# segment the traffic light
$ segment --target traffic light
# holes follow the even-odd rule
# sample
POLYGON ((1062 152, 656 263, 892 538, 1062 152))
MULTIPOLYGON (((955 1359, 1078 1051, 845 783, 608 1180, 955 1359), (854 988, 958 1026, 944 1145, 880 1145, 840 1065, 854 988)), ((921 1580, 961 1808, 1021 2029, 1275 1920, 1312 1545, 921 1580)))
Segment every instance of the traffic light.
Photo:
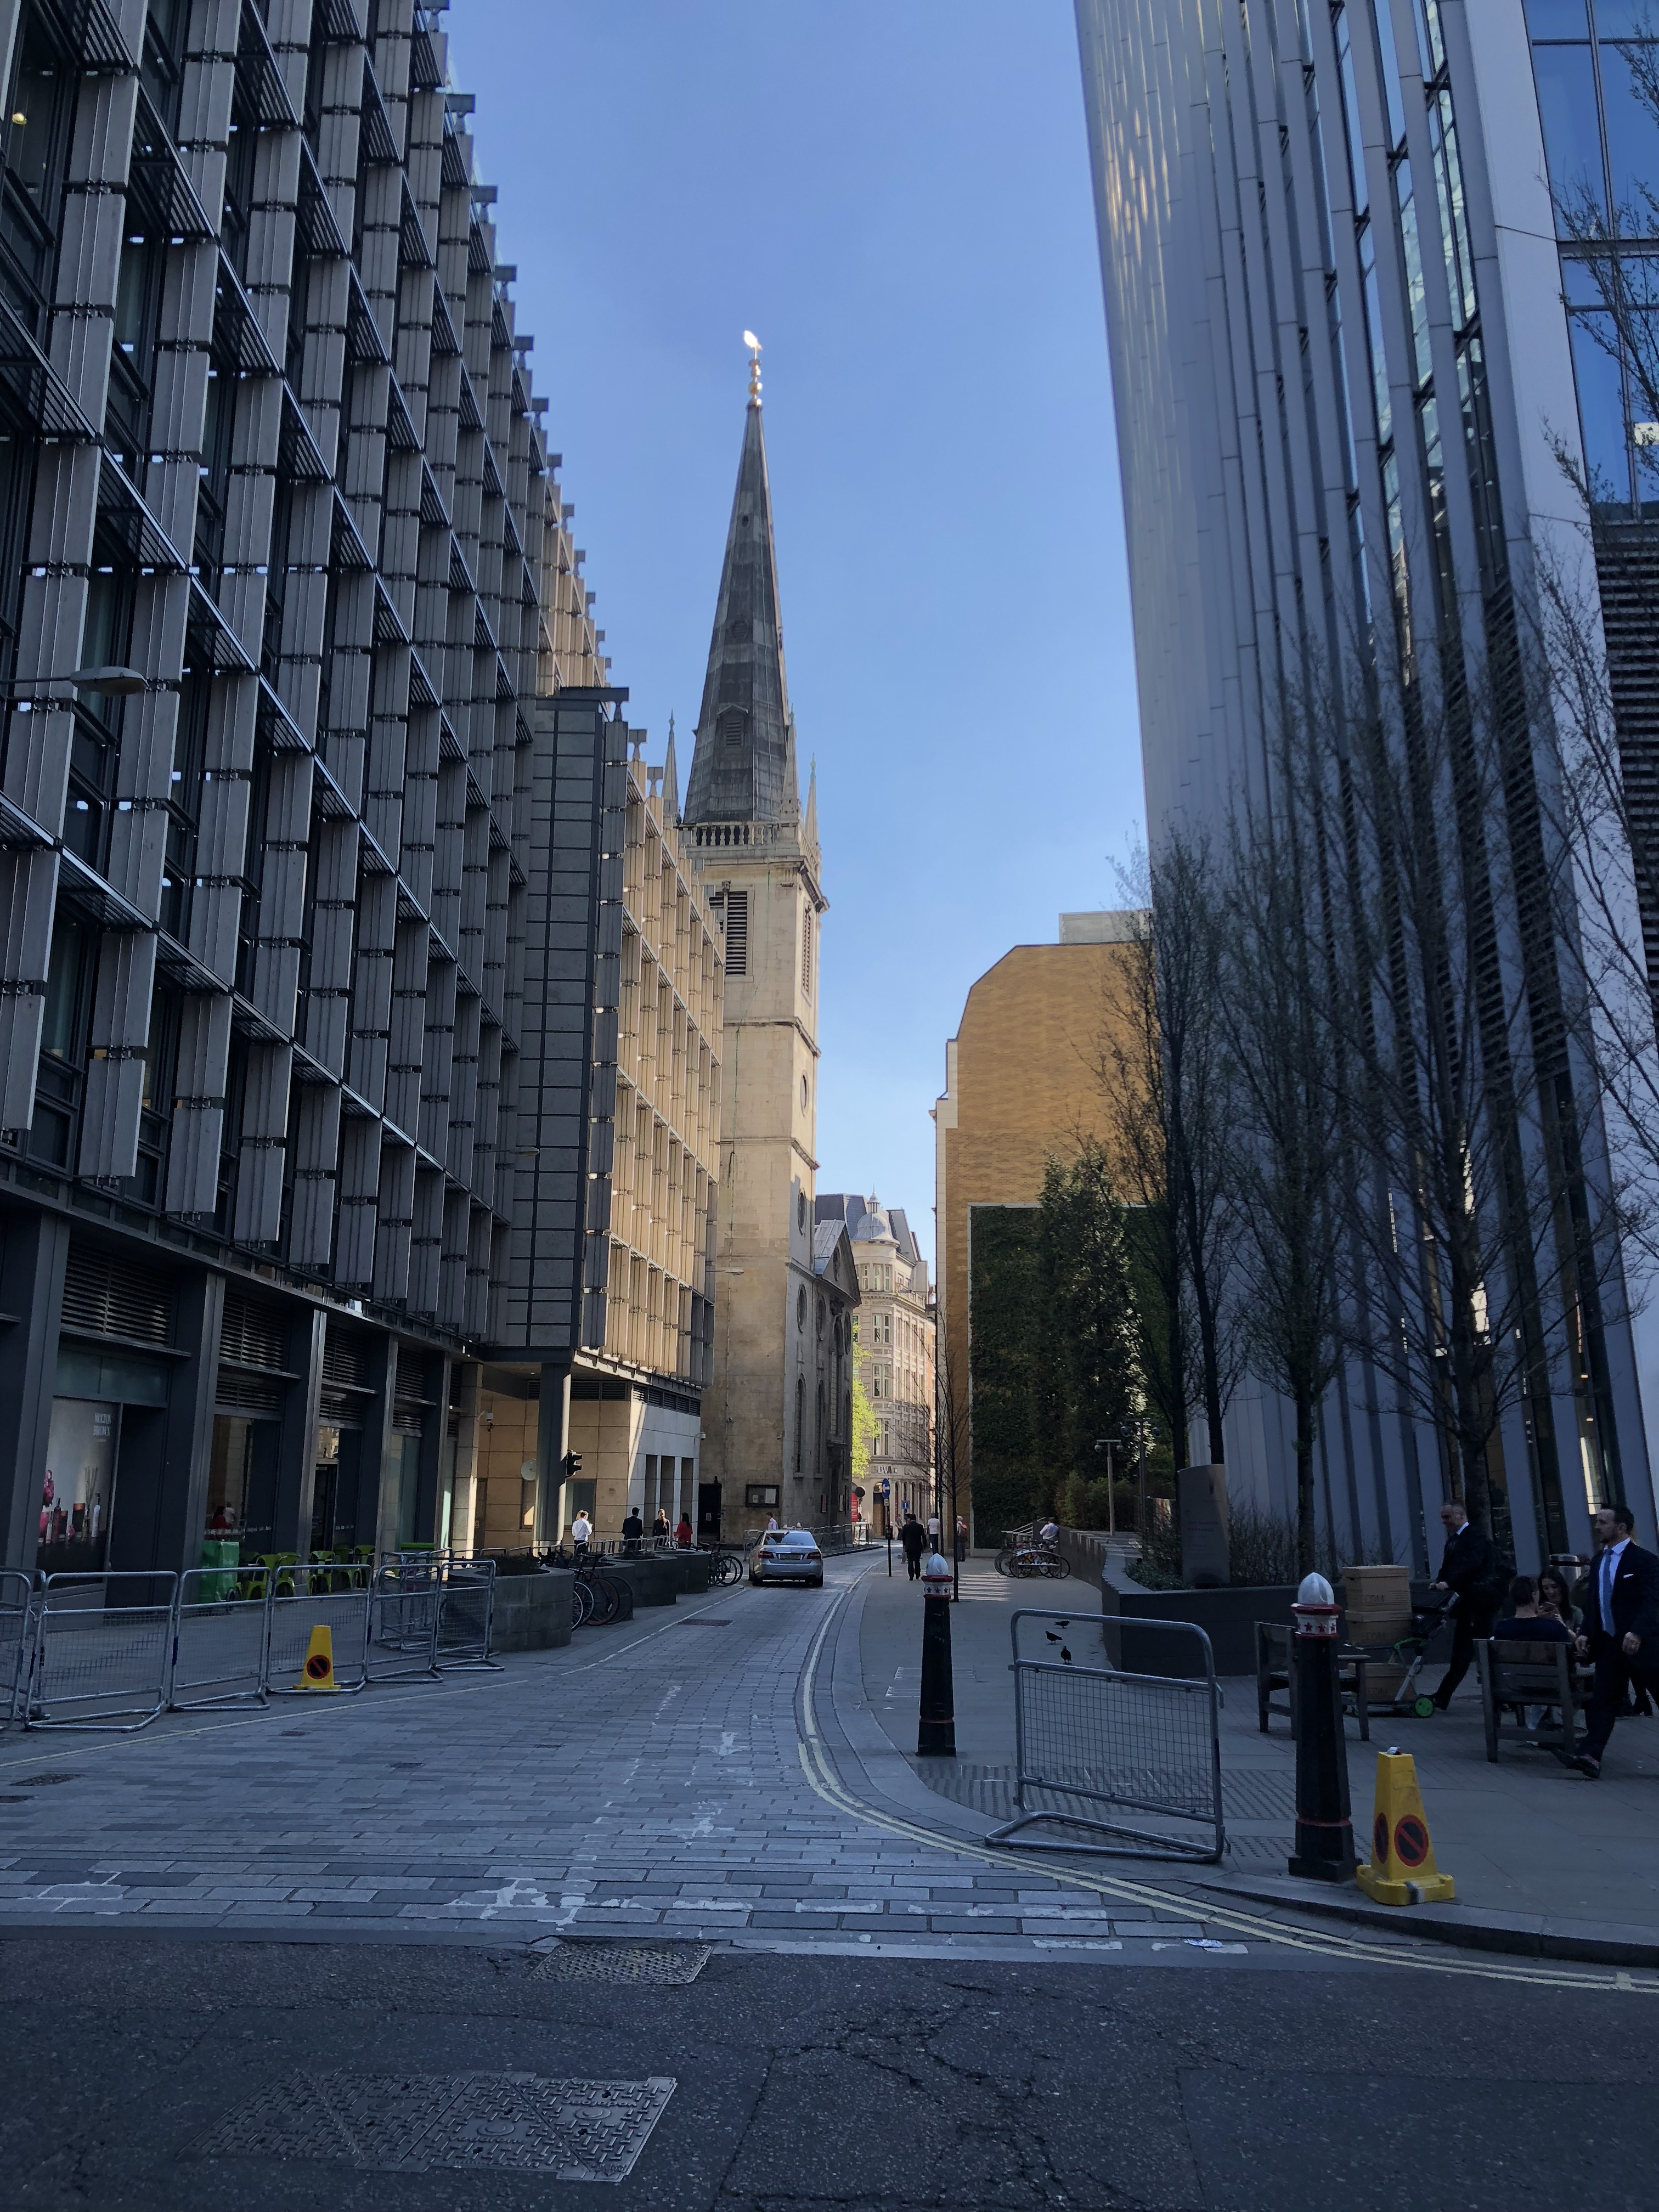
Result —
POLYGON ((568 1480, 573 1480, 580 1474, 582 1465, 582 1455, 574 1452, 567 1452, 562 1463, 564 1479, 568 1480))

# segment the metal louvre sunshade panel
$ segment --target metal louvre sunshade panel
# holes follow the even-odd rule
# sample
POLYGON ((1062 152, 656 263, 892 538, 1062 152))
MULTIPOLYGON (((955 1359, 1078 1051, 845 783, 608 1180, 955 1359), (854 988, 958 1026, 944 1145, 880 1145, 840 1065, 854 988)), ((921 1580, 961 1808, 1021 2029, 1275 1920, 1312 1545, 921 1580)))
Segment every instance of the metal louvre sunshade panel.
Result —
POLYGON ((1017 1819, 992 1832, 998 1840, 1038 1822, 1060 1823, 1110 1839, 1093 1844, 1023 1836, 1026 1847, 1110 1851, 1219 1861, 1225 1848, 1218 1739, 1218 1698, 1207 1637, 1188 1623, 1134 1623, 1134 1628, 1168 1632, 1181 1656, 1201 1657, 1204 1671, 1199 1679, 1180 1679, 1074 1664, 1067 1656, 1032 1659, 1020 1654, 1021 1622, 1054 1623, 1043 1635, 1062 1654, 1069 1654, 1066 1635, 1086 1650, 1085 1636, 1103 1625, 1022 1608, 1012 1618, 1017 1733, 1017 1819), (1211 1833, 1202 1838, 1169 1826, 1148 1826, 1102 1816, 1116 1813, 1147 1814, 1160 1823, 1200 1824, 1211 1833))

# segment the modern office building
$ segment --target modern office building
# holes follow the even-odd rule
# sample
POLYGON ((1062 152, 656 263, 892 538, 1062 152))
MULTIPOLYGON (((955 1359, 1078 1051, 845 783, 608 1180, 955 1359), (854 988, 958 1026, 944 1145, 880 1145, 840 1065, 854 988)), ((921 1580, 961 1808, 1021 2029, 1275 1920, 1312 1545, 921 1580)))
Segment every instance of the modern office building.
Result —
POLYGON ((30 1568, 191 1566, 205 1530, 236 1534, 246 1554, 532 1536, 550 1516, 544 1474, 566 1451, 571 1368, 586 1344, 605 1389, 672 1395, 673 1458, 690 1456, 709 1294, 700 1219, 720 1028, 718 965, 704 908, 665 848, 611 690, 489 210, 435 10, 400 0, 3 0, 0 42, 8 90, 0 140, 0 1522, 6 1564, 30 1568), (638 1223, 610 1203, 642 1108, 665 1183, 638 1223), (618 1042, 649 1001, 658 1037, 618 1042), (684 1061, 647 1076, 659 1044, 684 1061))
POLYGON ((1125 951, 1143 920, 1132 911, 1060 915, 1055 944, 1014 946, 969 988, 957 1033, 945 1044, 945 1088, 931 1110, 935 1125, 938 1422, 955 1431, 958 1504, 976 1545, 999 1545, 1004 1528, 1029 1519, 1030 1422, 1022 1422, 1017 1468, 1004 1464, 974 1424, 975 1301, 996 1285, 987 1283, 982 1234, 976 1259, 975 1223, 1038 1206, 1049 1160, 1074 1158, 1080 1139, 1112 1145, 1116 1109, 1100 1083, 1131 993, 1124 976, 1125 951), (1015 1492, 1024 1503, 1010 1510, 1007 1500, 1015 1492))
POLYGON ((925 1520, 935 1499, 933 1452, 936 1316, 927 1262, 904 1209, 883 1207, 874 1194, 820 1194, 814 1203, 817 1222, 844 1223, 851 1240, 860 1291, 860 1306, 854 1318, 854 1371, 864 1388, 875 1427, 862 1486, 855 1486, 854 1510, 880 1537, 898 1528, 908 1509, 925 1520))
POLYGON ((771 1512, 793 1522, 819 1522, 850 1510, 851 1316, 859 1293, 846 1231, 813 1219, 818 1048, 817 1035, 821 921, 825 909, 813 781, 802 813, 793 717, 787 688, 757 349, 684 818, 695 872, 722 921, 725 981, 720 1140, 716 1237, 719 1307, 702 1429, 708 1470, 699 1525, 708 1532, 763 1526, 771 1512))
MULTIPOLYGON (((1212 831, 1247 795, 1267 790, 1272 705, 1311 665, 1352 669, 1354 655, 1400 656, 1401 635, 1431 641, 1443 665, 1514 666, 1541 568, 1583 566, 1583 512, 1559 462, 1562 449, 1618 478, 1634 516, 1629 394, 1589 325, 1592 292, 1559 209, 1581 186, 1627 203, 1642 167, 1659 181, 1659 137, 1633 92, 1627 40, 1648 28, 1646 7, 1620 0, 1077 0, 1121 464, 1151 836, 1176 822, 1212 831)), ((1659 1411, 1651 1323, 1617 1318, 1587 1289, 1551 1389, 1506 1418, 1492 1464, 1520 1563, 1586 1543, 1593 1504, 1622 1488, 1654 1528, 1648 1437, 1659 1411)), ((1338 1525, 1419 1560, 1443 1480, 1431 1439, 1383 1405, 1375 1379, 1351 1371, 1323 1421, 1322 1480, 1338 1525)), ((1279 1505, 1291 1458, 1282 1407, 1242 1390, 1228 1419, 1229 1474, 1279 1505)), ((1557 992, 1559 944, 1522 947, 1513 928, 1505 941, 1540 1005, 1557 992)), ((1510 794, 1510 836, 1523 838, 1536 763, 1519 758, 1510 794)), ((1654 726, 1650 684, 1624 686, 1626 743, 1654 726)), ((1532 856, 1514 847, 1508 875, 1523 880, 1532 856)), ((1586 1114, 1580 1128, 1592 1163, 1598 1140, 1586 1114)))

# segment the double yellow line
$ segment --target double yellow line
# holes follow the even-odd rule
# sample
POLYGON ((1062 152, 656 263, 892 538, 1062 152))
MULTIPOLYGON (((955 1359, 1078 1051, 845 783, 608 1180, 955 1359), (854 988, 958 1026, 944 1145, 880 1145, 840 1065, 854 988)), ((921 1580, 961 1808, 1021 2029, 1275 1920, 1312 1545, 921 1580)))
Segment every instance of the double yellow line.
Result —
POLYGON ((868 1804, 851 1793, 836 1771, 817 1723, 816 1704, 817 1674, 825 1643, 853 1583, 849 1583, 823 1620, 809 1648, 801 1679, 800 1761, 805 1779, 817 1796, 839 1813, 898 1838, 1005 1870, 1013 1869, 1113 1902, 1170 1914, 1261 1943, 1368 1966, 1401 1967, 1444 1976, 1500 1981, 1553 1989, 1659 1994, 1659 1975, 1538 1962, 1522 1964, 1474 1957, 1449 1948, 1442 1953, 1407 1951, 1357 1936, 1315 1931, 1227 1904, 1164 1890, 1134 1881, 1061 1866, 1052 1860, 969 1842, 868 1804))

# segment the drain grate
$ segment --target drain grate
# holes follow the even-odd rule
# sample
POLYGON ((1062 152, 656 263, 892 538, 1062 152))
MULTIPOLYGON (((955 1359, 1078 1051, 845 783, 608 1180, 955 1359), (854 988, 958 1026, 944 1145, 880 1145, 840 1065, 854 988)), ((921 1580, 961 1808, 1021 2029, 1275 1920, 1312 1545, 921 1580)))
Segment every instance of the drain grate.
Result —
POLYGON ((555 1938, 555 1947, 540 1954, 533 1969, 539 1978, 564 1982, 600 1982, 635 1986, 687 1984, 696 1979, 711 1954, 711 1946, 698 1942, 647 1943, 580 1940, 572 1942, 555 1938))
POLYGON ((675 1625, 685 1627, 723 1627, 732 1625, 730 1617, 702 1617, 684 1620, 675 1625))
POLYGON ((289 2075, 223 2120, 191 2148, 197 2157, 345 2162, 362 2169, 409 2172, 488 2169, 536 2172, 569 2182, 621 2182, 630 2171, 675 2089, 674 2080, 592 2081, 520 2074, 376 2075, 343 2070, 289 2075))

